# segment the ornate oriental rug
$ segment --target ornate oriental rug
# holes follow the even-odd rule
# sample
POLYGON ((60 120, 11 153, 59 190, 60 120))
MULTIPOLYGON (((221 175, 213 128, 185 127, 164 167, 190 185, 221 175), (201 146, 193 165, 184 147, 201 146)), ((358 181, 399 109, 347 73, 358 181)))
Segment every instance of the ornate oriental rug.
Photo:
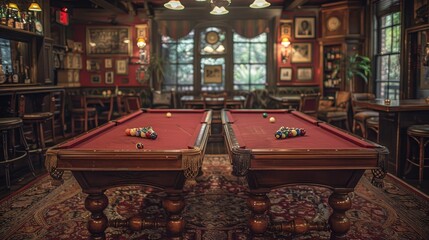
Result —
MULTIPOLYGON (((49 176, 42 177, 17 193, 0 201, 0 239, 9 240, 34 239, 87 239, 86 220, 90 213, 83 207, 85 196, 70 172, 65 172, 64 177, 64 184, 54 187, 49 176)), ((198 185, 186 185, 185 190, 186 205, 183 214, 187 222, 184 239, 201 240, 234 240, 247 239, 249 235, 246 225, 246 220, 250 213, 246 206, 247 187, 242 178, 238 179, 230 174, 231 168, 227 155, 206 155, 203 167, 204 174, 198 178, 198 185)), ((429 203, 406 189, 396 185, 387 178, 383 189, 372 186, 367 177, 363 177, 352 195, 353 205, 351 210, 347 212, 352 224, 347 239, 363 239, 367 240, 384 239, 408 239, 412 240, 429 239, 429 203)), ((274 221, 289 220, 299 217, 319 221, 325 221, 331 213, 328 204, 329 188, 297 185, 297 186, 279 188, 270 192, 271 207, 270 216, 274 221)), ((164 193, 157 189, 141 186, 125 186, 106 190, 110 205, 105 211, 108 218, 127 218, 139 213, 146 216, 163 217, 164 213, 160 203, 164 193)), ((164 229, 148 230, 133 232, 120 228, 107 228, 106 233, 108 239, 165 239, 164 229)), ((268 232, 265 239, 329 239, 329 232, 321 231, 299 235, 283 234, 268 232)))

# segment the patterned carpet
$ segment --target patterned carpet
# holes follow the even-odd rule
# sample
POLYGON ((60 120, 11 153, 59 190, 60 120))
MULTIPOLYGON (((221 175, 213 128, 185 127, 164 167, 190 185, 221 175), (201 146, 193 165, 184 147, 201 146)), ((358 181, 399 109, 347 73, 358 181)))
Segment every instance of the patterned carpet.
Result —
MULTIPOLYGON (((79 186, 70 173, 66 172, 64 176, 64 184, 54 187, 49 177, 45 176, 17 194, 0 201, 0 238, 13 240, 26 239, 87 239, 86 220, 89 215, 83 205, 86 195, 82 193, 79 186)), ((246 219, 250 213, 246 208, 247 186, 230 174, 231 169, 227 155, 206 155, 203 167, 204 174, 198 179, 197 185, 185 187, 186 207, 182 214, 187 221, 184 239, 207 240, 234 240, 247 239, 246 219)), ((364 176, 352 196, 353 204, 352 209, 347 214, 352 223, 347 239, 408 239, 412 240, 429 239, 429 203, 412 194, 405 189, 399 188, 387 179, 384 189, 374 188, 364 176)), ((271 205, 270 216, 275 221, 288 220, 298 217, 304 217, 310 220, 326 220, 331 212, 326 202, 331 190, 323 187, 296 186, 272 190, 270 194, 271 205)), ((104 212, 110 218, 126 218, 139 213, 151 216, 165 216, 161 206, 162 191, 140 186, 127 186, 110 189, 106 192, 110 205, 104 212)), ((163 229, 134 232, 118 228, 107 228, 106 233, 108 239, 164 239, 165 235, 163 229)), ((322 231, 299 235, 267 233, 265 239, 329 239, 329 232, 322 231)))

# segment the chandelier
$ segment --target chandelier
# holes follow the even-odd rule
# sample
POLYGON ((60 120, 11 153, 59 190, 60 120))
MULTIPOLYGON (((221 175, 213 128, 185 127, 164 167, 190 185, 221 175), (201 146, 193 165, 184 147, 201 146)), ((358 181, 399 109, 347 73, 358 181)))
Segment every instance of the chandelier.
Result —
MULTIPOLYGON (((232 0, 210 0, 210 3, 213 8, 210 14, 217 15, 221 15, 226 14, 229 12, 226 8, 230 5, 231 1, 232 0)), ((164 4, 164 8, 165 7, 172 10, 183 10, 185 7, 181 4, 180 0, 169 0, 168 2, 164 4)), ((254 8, 264 8, 270 6, 271 4, 265 0, 254 0, 254 2, 253 3, 249 5, 249 7, 254 8)), ((196 0, 199 1, 205 1, 203 0, 196 0)))

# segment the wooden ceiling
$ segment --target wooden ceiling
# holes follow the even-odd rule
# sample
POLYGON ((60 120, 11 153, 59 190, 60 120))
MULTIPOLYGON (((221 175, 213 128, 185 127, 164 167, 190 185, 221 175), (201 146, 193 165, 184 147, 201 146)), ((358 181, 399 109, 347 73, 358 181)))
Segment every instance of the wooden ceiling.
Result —
MULTIPOLYGON (((132 22, 136 18, 149 18, 153 17, 155 11, 165 9, 163 5, 169 0, 61 0, 51 0, 51 6, 58 7, 68 7, 71 13, 72 19, 77 22, 88 23, 99 23, 126 24, 132 22)), ((307 8, 317 8, 326 3, 337 2, 334 0, 266 0, 272 4, 268 9, 279 9, 291 11, 304 9, 307 8)), ((190 0, 181 0, 181 3, 185 6, 185 10, 197 9, 202 10, 211 8, 209 0, 202 1, 190 0)), ((248 8, 253 1, 254 0, 231 0, 231 3, 228 9, 241 8, 248 8)), ((177 11, 170 10, 173 14, 177 11)))

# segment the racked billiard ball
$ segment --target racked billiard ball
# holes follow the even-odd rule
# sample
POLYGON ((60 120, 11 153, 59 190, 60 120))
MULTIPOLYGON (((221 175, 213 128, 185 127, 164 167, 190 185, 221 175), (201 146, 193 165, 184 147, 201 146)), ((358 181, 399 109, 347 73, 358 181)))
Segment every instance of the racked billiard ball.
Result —
POLYGON ((262 114, 263 118, 267 118, 268 114, 265 112, 262 114))

